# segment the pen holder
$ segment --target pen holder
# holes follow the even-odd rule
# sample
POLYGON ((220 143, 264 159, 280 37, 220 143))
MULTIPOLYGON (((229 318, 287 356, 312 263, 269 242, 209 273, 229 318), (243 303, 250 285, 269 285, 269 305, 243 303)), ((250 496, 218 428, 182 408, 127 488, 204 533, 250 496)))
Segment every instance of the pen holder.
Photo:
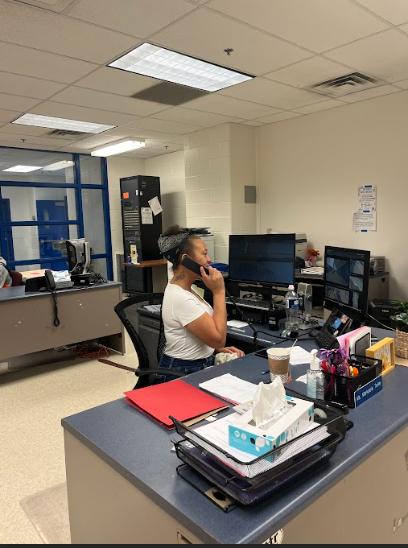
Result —
POLYGON ((354 396, 356 391, 378 377, 382 372, 382 364, 381 360, 354 355, 350 357, 349 363, 359 370, 359 374, 354 377, 348 377, 341 375, 328 373, 324 372, 325 382, 324 397, 326 401, 333 401, 348 405, 351 408, 356 408, 354 396))

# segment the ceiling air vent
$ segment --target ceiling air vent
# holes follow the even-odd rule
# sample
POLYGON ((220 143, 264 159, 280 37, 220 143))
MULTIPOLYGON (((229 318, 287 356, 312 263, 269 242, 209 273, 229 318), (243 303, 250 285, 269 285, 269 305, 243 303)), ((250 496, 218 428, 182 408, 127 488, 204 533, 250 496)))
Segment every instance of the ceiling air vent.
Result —
POLYGON ((47 136, 60 138, 71 137, 83 137, 89 134, 87 134, 87 133, 75 131, 65 130, 61 130, 57 129, 48 133, 47 136))
POLYGON ((307 90, 334 98, 337 98, 368 89, 376 87, 384 82, 364 74, 357 72, 355 72, 316 84, 306 87, 307 90))
POLYGON ((133 95, 132 98, 169 105, 176 106, 180 105, 197 98, 207 95, 209 92, 190 87, 168 82, 163 82, 146 89, 133 95))

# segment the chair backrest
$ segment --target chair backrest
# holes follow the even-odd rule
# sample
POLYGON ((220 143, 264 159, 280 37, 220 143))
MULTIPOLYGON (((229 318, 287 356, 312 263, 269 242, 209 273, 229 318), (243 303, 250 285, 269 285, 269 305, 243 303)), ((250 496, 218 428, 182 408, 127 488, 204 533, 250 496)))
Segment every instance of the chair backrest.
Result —
MULTIPOLYGON (((139 362, 139 369, 144 370, 148 370, 150 365, 148 353, 144 344, 139 335, 139 318, 138 309, 147 305, 161 305, 163 300, 164 293, 156 293, 152 294, 143 294, 124 300, 115 307, 115 311, 122 322, 131 339, 137 354, 139 362)), ((140 377, 136 388, 141 388, 151 385, 155 378, 155 375, 145 375, 140 377)), ((158 362, 159 362, 164 349, 165 341, 163 328, 163 336, 159 336, 159 343, 157 351, 158 362)))

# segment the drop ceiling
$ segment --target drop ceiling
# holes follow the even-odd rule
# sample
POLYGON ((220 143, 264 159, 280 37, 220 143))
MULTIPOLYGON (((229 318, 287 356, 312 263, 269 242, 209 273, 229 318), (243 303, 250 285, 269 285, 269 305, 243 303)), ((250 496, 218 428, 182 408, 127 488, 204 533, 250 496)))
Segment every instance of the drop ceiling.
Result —
POLYGON ((408 86, 408 0, 131 0, 0 0, 0 146, 5 146, 89 153, 96 147, 127 138, 146 139, 146 148, 125 156, 148 158, 183 149, 184 135, 206 128, 229 122, 258 127, 335 108, 349 108, 348 104, 396 93, 406 93, 408 86), (157 85, 162 81, 106 67, 113 61, 146 41, 170 49, 255 76, 253 80, 175 106, 132 98, 136 94, 157 85), (99 136, 52 137, 48 129, 15 126, 11 122, 26 112, 117 126, 99 136), (360 72, 378 80, 379 86, 333 99, 309 90, 309 86, 354 72, 360 72), (229 56, 225 51, 228 47, 234 49, 229 56))

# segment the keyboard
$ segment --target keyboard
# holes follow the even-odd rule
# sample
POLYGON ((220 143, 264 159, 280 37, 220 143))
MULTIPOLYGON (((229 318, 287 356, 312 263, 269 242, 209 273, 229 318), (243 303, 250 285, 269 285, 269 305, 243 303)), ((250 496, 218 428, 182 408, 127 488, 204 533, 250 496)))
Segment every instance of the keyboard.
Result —
MULTIPOLYGON (((236 298, 234 296, 234 301, 237 305, 241 307, 248 308, 263 310, 268 311, 271 307, 271 306, 270 302, 261 300, 252 299, 236 298)), ((233 305, 234 304, 231 300, 227 298, 226 302, 229 304, 233 305)))
POLYGON ((335 337, 325 329, 320 330, 320 331, 313 329, 310 333, 311 336, 314 337, 317 343, 320 347, 324 349, 331 350, 340 348, 340 345, 336 337, 335 337))

